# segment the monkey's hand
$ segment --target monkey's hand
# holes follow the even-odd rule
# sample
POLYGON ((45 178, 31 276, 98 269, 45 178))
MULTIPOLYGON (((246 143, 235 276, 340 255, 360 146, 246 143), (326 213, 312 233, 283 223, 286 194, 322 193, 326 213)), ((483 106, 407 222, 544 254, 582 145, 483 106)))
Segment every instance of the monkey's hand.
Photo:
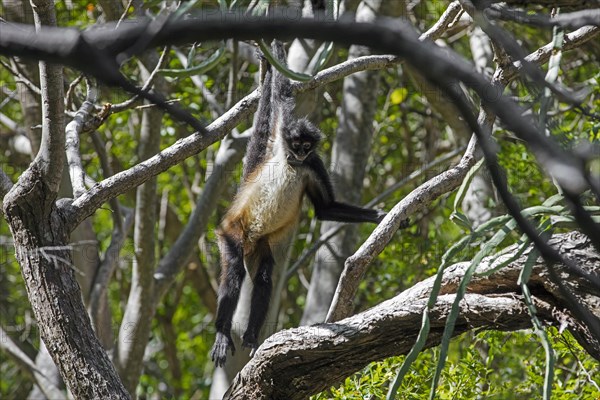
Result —
POLYGON ((384 219, 387 214, 387 212, 378 209, 374 211, 378 212, 377 213, 377 223, 381 223, 383 219, 384 219))
MULTIPOLYGON (((381 210, 376 210, 377 212, 377 223, 381 223, 387 214, 387 213, 381 210)), ((410 226, 410 220, 411 219, 407 218, 400 222, 399 230, 400 229, 404 229, 410 226)))
POLYGON ((250 353, 250 357, 253 357, 256 351, 259 346, 258 341, 255 335, 252 335, 247 332, 243 335, 243 340, 242 347, 251 349, 250 353))
POLYGON ((235 347, 231 336, 217 331, 215 342, 211 351, 210 355, 212 360, 217 367, 223 367, 225 363, 227 355, 227 350, 230 349, 233 356, 235 353, 235 347))

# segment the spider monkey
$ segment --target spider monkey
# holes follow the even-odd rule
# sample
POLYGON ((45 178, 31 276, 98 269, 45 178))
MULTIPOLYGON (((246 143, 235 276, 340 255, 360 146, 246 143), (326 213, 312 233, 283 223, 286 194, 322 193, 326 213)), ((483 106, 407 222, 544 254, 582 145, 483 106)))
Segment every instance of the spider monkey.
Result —
MULTIPOLYGON (((228 348, 234 353, 235 349, 231 335, 232 320, 239 298, 240 291, 246 272, 252 277, 253 287, 248 325, 243 337, 243 347, 251 348, 251 356, 258 347, 258 336, 267 314, 272 288, 271 274, 276 262, 277 245, 283 243, 293 233, 298 222, 303 198, 305 193, 313 205, 317 219, 345 222, 363 222, 380 223, 386 212, 337 202, 327 170, 316 149, 322 137, 320 130, 305 118, 295 118, 294 113, 295 102, 289 80, 266 63, 261 97, 254 123, 254 131, 248 144, 240 190, 217 230, 222 270, 218 296, 218 306, 216 322, 216 339, 210 355, 216 366, 224 366, 228 348)), ((286 59, 282 43, 275 41, 273 45, 273 53, 280 60, 286 59)))

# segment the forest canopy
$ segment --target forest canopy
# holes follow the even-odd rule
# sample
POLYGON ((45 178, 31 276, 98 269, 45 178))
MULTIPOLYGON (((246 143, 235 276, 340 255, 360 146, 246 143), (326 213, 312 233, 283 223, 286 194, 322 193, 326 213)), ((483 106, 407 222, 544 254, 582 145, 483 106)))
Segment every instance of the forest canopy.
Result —
POLYGON ((600 391, 600 13, 596 1, 478 1, 290 0, 102 1, 2 0, 0 6, 0 187, 0 397, 8 399, 247 398, 301 399, 402 398, 598 398, 600 391), (242 170, 267 64, 290 80, 298 117, 307 117, 325 136, 318 152, 326 164, 337 200, 388 212, 379 224, 350 224, 319 220, 314 207, 304 200, 295 235, 281 245, 286 258, 275 266, 270 305, 256 355, 241 347, 241 337, 250 309, 247 280, 232 323, 237 351, 218 369, 208 355, 214 341, 221 256, 215 231, 242 184, 242 170), (269 43, 280 40, 287 53, 285 61, 274 57, 269 43))

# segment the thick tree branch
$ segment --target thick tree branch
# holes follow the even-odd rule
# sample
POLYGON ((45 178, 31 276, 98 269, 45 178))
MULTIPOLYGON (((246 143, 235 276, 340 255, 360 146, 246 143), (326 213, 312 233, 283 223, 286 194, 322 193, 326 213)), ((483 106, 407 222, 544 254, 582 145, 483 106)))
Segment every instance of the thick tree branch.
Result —
MULTIPOLYGON (((40 149, 34 161, 43 177, 44 182, 53 196, 58 192, 61 179, 65 154, 64 109, 63 66, 40 61, 39 65, 40 73, 40 83, 41 93, 44 100, 42 104, 42 135, 40 149)), ((56 15, 53 5, 46 0, 33 0, 32 4, 36 30, 42 32, 46 29, 52 29, 41 25, 56 27, 56 15)))
MULTIPOLYGON (((300 399, 324 390, 373 361, 408 352, 414 344, 435 276, 416 285, 397 296, 364 312, 337 322, 280 331, 266 340, 253 358, 236 378, 226 398, 245 399, 279 398, 300 399)), ((517 283, 519 275, 530 250, 503 269, 489 276, 484 275, 517 251, 517 246, 513 246, 499 258, 489 257, 481 263, 466 295, 460 303, 460 316, 453 335, 477 328, 512 331, 531 327, 531 319, 517 283)), ((555 285, 548 278, 546 265, 538 260, 528 284, 535 300, 538 318, 548 324, 567 327, 592 356, 600 360, 600 342, 573 315, 569 301, 563 298, 555 285)), ((444 274, 441 293, 431 314, 431 329, 426 346, 431 347, 440 343, 447 317, 455 297, 454 293, 470 262, 465 262, 449 267, 444 274)), ((599 271, 600 257, 586 237, 577 233, 556 235, 550 242, 565 256, 577 257, 583 267, 590 271, 599 271)), ((578 295, 579 299, 592 308, 600 299, 600 291, 561 267, 559 272, 578 295)))

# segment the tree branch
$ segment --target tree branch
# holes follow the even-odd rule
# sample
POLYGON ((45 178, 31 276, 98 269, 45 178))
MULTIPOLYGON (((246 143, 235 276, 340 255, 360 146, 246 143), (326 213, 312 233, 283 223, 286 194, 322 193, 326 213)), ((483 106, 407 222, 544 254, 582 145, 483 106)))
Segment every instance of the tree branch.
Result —
POLYGON ((65 137, 66 141, 65 145, 66 154, 73 191, 74 198, 81 196, 85 191, 85 172, 83 168, 79 147, 80 145, 79 136, 83 129, 86 121, 90 117, 90 113, 93 109, 97 98, 97 89, 88 82, 86 99, 80 107, 72 121, 67 124, 65 131, 65 137))
MULTIPOLYGON (((594 37, 600 32, 600 27, 592 26, 586 26, 565 35, 562 50, 565 51, 571 50, 580 46, 594 37)), ((517 60, 515 63, 506 65, 502 68, 497 70, 495 78, 504 85, 511 81, 519 74, 523 67, 523 63, 517 60)), ((549 43, 525 57, 525 60, 530 63, 534 63, 540 65, 545 64, 549 59, 553 50, 553 43, 549 43)))
MULTIPOLYGON (((40 71, 40 86, 43 99, 42 106, 42 135, 40 149, 33 163, 38 166, 44 182, 53 196, 57 195, 62 175, 63 165, 65 156, 64 107, 63 66, 41 61, 39 65, 40 71)), ((54 8, 47 0, 32 0, 32 8, 34 13, 35 29, 41 33, 46 29, 53 29, 56 25, 56 16, 54 8), (41 25, 51 26, 46 27, 41 25)))
MULTIPOLYGON (((326 389, 373 361, 396 355, 406 354, 413 346, 435 277, 430 277, 397 296, 359 314, 335 323, 329 323, 280 331, 266 340, 251 360, 236 378, 225 398, 245 399, 268 398, 302 399, 326 389), (345 360, 341 362, 332 363, 332 360, 345 360)), ((469 286, 468 293, 460 303, 460 316, 453 335, 477 328, 512 331, 531 327, 531 319, 517 282, 521 270, 531 248, 506 267, 491 275, 485 275, 517 251, 518 247, 514 245, 499 258, 495 256, 484 259, 477 269, 477 274, 469 286)), ((546 264, 538 260, 528 284, 532 291, 536 304, 538 318, 548 324, 567 327, 592 356, 600 360, 600 342, 573 316, 570 303, 561 296, 554 283, 548 279, 546 264)), ((446 320, 455 298, 454 293, 470 262, 454 264, 445 271, 440 295, 431 313, 431 329, 426 346, 431 347, 440 343, 446 320)), ((599 271, 600 255, 595 251, 588 238, 578 233, 556 235, 551 241, 563 255, 576 256, 588 271, 599 271)), ((559 267, 559 272, 578 294, 590 308, 599 301, 600 292, 585 281, 569 274, 567 270, 559 267)))

